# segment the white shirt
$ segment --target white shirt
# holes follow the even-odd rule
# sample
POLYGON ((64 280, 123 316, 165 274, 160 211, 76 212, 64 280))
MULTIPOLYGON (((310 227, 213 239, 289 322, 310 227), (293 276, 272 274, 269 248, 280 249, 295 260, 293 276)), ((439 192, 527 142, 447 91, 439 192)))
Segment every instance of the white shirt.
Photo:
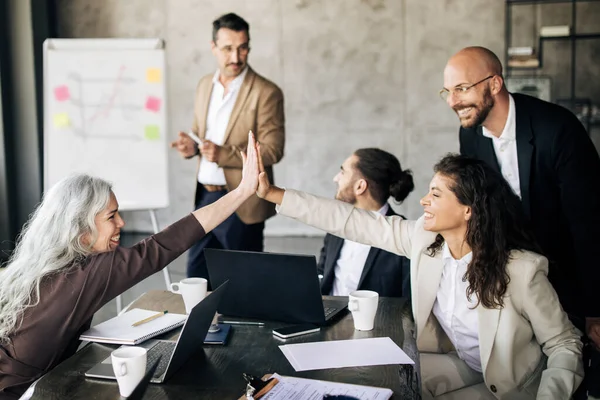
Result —
MULTIPOLYGON (((229 83, 227 94, 225 96, 225 89, 219 80, 219 73, 218 69, 213 78, 213 86, 210 99, 206 123, 206 133, 205 138, 218 145, 223 145, 226 131, 232 111, 238 96, 240 88, 247 73, 247 67, 233 81, 229 83)), ((219 167, 217 163, 208 161, 206 158, 202 157, 198 174, 198 182, 205 184, 218 185, 226 185, 223 169, 219 167)))
MULTIPOLYGON (((347 240, 344 240, 339 257, 336 262, 334 269, 334 278, 331 295, 338 296, 347 296, 352 292, 357 290, 358 286, 371 246, 366 245, 347 240)), ((382 208, 377 211, 379 214, 386 215, 389 209, 389 204, 386 203, 382 208)))
POLYGON ((513 97, 509 93, 509 113, 503 130, 500 136, 496 137, 488 130, 482 126, 483 135, 492 139, 493 144, 496 156, 503 176, 517 195, 521 197, 518 162, 516 136, 516 116, 515 105, 513 97))
POLYGON ((476 308, 477 300, 476 294, 471 295, 471 302, 467 298, 468 281, 463 281, 463 277, 472 258, 472 253, 466 254, 460 261, 453 258, 446 243, 444 243, 442 256, 444 264, 442 276, 433 308, 433 313, 456 349, 459 357, 467 363, 475 371, 482 372, 478 332, 478 316, 476 308))

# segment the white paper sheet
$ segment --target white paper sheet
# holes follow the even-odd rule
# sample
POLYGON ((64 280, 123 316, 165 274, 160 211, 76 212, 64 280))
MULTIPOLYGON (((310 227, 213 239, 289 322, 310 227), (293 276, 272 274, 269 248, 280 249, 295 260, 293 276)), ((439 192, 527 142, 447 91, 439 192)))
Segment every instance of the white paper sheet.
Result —
POLYGON ((272 375, 280 381, 262 398, 266 400, 287 400, 291 399, 298 400, 322 400, 324 395, 344 395, 354 397, 361 400, 386 400, 391 397, 393 393, 390 389, 331 382, 284 376, 274 374, 272 375))
POLYGON ((410 357, 388 337, 318 342, 284 345, 278 346, 296 371, 301 371, 334 368, 394 364, 414 364, 410 357))

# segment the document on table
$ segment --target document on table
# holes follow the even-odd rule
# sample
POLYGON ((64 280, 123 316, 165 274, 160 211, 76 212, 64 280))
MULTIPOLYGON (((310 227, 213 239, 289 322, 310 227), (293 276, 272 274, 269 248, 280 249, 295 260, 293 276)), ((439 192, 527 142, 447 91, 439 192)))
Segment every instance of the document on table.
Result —
POLYGON ((392 364, 414 364, 414 361, 410 359, 403 350, 388 337, 372 338, 348 340, 329 341, 284 345, 278 346, 296 371, 316 370, 321 369, 392 364))
POLYGON ((353 397, 362 400, 385 400, 390 399, 393 393, 391 389, 341 383, 282 376, 275 374, 271 375, 280 381, 262 398, 266 400, 286 400, 290 399, 299 400, 322 400, 325 395, 344 395, 353 397))

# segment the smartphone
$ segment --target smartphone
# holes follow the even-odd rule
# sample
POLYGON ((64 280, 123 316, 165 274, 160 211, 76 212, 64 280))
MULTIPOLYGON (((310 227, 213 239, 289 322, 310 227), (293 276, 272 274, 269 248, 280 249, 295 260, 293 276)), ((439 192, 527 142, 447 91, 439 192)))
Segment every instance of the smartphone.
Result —
POLYGON ((297 325, 274 329, 273 332, 274 335, 285 339, 302 335, 317 332, 321 329, 320 328, 311 324, 303 324, 301 325, 297 325))
POLYGON ((195 133, 190 130, 190 131, 187 132, 187 135, 194 141, 199 145, 202 145, 202 139, 199 138, 195 133))

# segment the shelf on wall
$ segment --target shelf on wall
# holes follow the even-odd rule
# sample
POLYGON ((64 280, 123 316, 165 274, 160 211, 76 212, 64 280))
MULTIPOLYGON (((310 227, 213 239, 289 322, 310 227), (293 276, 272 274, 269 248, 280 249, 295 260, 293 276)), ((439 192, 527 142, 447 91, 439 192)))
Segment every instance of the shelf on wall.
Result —
MULTIPOLYGON (((569 3, 573 2, 570 0, 506 0, 506 3, 513 5, 529 5, 546 4, 569 3)), ((600 1, 600 0, 573 0, 577 3, 581 3, 596 2, 600 1)))
POLYGON ((564 36, 546 36, 540 37, 541 42, 542 41, 561 40, 582 39, 600 39, 600 33, 592 33, 588 34, 579 34, 564 36))
POLYGON ((511 66, 506 63, 507 70, 534 70, 539 69, 543 67, 543 41, 566 41, 584 39, 600 39, 600 33, 592 33, 590 34, 579 34, 564 36, 551 36, 539 37, 538 48, 538 52, 539 66, 535 67, 523 67, 511 66))

